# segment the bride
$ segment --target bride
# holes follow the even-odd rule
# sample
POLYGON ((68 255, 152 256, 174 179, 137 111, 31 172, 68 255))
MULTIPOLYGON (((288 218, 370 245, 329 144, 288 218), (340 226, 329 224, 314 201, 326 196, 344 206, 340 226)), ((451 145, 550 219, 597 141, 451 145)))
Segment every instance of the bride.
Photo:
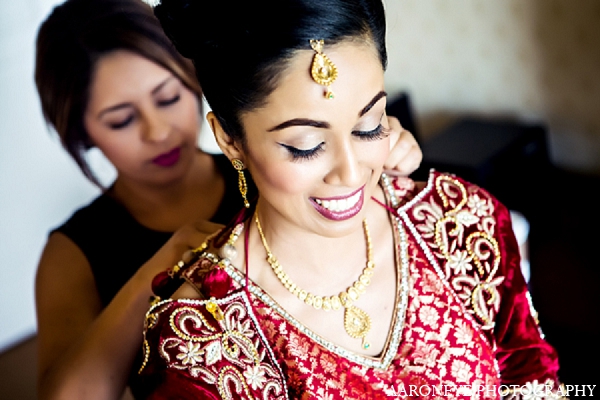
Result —
POLYGON ((436 396, 493 398, 525 395, 524 388, 541 387, 554 395, 559 389, 557 352, 541 337, 519 266, 519 253, 507 209, 486 191, 456 176, 432 171, 427 182, 397 181, 382 172, 391 144, 385 109, 387 96, 384 80, 386 61, 384 5, 378 0, 334 0, 322 2, 304 0, 199 2, 195 0, 163 0, 154 11, 179 51, 196 62, 197 74, 210 107, 209 122, 221 148, 238 172, 239 188, 247 206, 230 226, 219 232, 155 280, 155 300, 147 314, 145 334, 145 362, 140 374, 147 380, 147 398, 341 398, 379 399, 404 387, 408 396, 436 396), (245 180, 250 173, 259 191, 258 199, 246 199, 245 180), (460 391, 465 386, 477 391, 468 395, 460 391))

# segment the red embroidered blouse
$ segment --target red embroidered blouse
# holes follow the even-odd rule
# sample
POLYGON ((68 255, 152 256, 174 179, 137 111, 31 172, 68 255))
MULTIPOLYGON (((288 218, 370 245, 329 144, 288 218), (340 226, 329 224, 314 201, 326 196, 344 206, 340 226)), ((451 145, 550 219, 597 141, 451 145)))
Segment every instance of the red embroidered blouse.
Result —
POLYGON ((223 294, 212 300, 166 299, 154 303, 147 314, 144 335, 145 360, 140 373, 146 383, 148 399, 311 399, 468 398, 521 398, 537 394, 539 398, 559 398, 557 353, 543 338, 520 267, 519 249, 513 233, 508 210, 486 191, 457 177, 432 171, 425 188, 417 193, 410 193, 384 175, 382 180, 397 233, 398 282, 394 318, 383 353, 377 358, 356 354, 327 341, 293 318, 259 287, 251 282, 245 291, 245 277, 224 259, 207 251, 202 253, 197 261, 182 271, 183 276, 201 291, 206 290, 207 276, 219 265, 232 279, 223 294))

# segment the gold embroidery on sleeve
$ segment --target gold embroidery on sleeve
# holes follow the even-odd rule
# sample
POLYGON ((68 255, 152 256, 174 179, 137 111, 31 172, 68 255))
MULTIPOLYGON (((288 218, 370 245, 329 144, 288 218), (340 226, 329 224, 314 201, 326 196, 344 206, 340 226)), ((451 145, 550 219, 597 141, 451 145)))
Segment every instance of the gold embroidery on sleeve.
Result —
POLYGON ((460 181, 449 175, 440 175, 435 178, 434 184, 435 190, 441 200, 442 207, 432 202, 423 202, 414 209, 422 215, 430 214, 428 216, 419 218, 424 221, 419 230, 426 238, 427 232, 432 232, 433 248, 437 250, 437 256, 442 258, 446 278, 466 307, 480 322, 484 330, 493 330, 495 317, 500 305, 500 296, 497 288, 505 278, 497 275, 501 260, 501 255, 498 243, 494 237, 496 222, 493 216, 494 209, 491 200, 478 190, 467 189, 460 181))

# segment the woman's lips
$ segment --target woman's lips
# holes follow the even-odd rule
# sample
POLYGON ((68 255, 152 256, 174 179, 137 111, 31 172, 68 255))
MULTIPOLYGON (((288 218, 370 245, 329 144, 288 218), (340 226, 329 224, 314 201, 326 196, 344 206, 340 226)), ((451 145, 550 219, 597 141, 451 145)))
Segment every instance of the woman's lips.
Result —
POLYGON ((346 196, 341 196, 330 198, 311 198, 313 205, 320 214, 329 219, 338 221, 351 218, 357 214, 361 210, 364 200, 364 186, 351 194, 346 196))
POLYGON ((153 159, 152 162, 157 165, 164 167, 168 167, 174 165, 179 159, 181 151, 180 146, 170 151, 162 154, 153 159))

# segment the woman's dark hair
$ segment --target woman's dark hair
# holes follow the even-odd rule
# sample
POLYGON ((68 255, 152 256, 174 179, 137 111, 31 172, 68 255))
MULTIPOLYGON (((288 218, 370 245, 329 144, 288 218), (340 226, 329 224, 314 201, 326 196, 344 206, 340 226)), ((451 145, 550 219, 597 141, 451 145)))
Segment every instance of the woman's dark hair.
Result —
POLYGON ((35 79, 44 117, 59 135, 63 146, 73 158, 86 177, 102 188, 100 183, 85 160, 85 151, 93 146, 84 125, 83 119, 89 98, 89 91, 96 64, 101 57, 116 50, 126 50, 152 61, 173 73, 190 89, 200 97, 201 91, 195 76, 193 65, 179 54, 165 34, 149 6, 140 0, 67 0, 60 5, 55 7, 40 27, 37 37, 36 50, 35 79))
MULTIPOLYGON (((211 1, 189 0, 163 0, 154 10, 166 33, 181 53, 194 61, 197 75, 206 99, 225 131, 232 137, 244 143, 244 134, 240 120, 241 115, 264 104, 266 98, 275 88, 291 57, 299 50, 310 50, 310 39, 325 39, 325 54, 327 46, 349 40, 369 41, 375 46, 384 70, 387 65, 387 56, 385 42, 385 12, 381 0, 221 0, 211 1)), ((307 64, 307 75, 310 68, 307 64)))

